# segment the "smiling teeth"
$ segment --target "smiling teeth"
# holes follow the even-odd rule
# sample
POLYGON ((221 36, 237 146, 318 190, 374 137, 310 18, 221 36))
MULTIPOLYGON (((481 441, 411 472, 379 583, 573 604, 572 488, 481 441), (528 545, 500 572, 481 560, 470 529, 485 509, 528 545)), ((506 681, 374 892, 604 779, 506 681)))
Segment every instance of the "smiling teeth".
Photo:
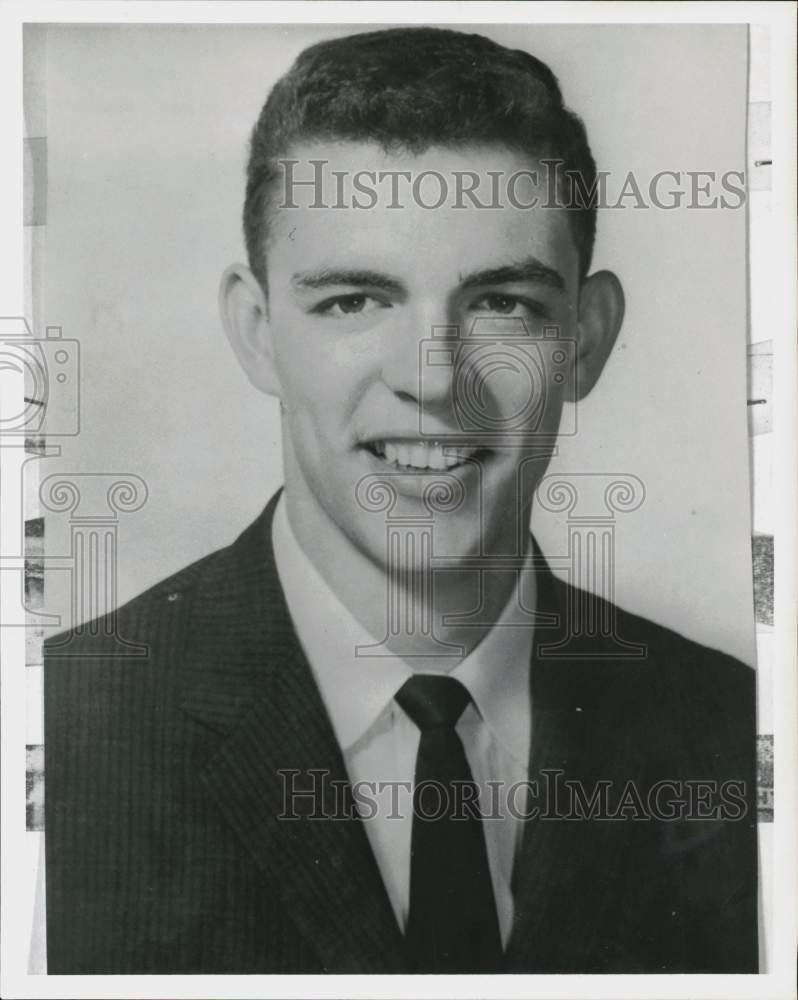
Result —
POLYGON ((373 446, 376 453, 384 457, 387 462, 400 466, 418 469, 442 470, 451 468, 470 458, 478 449, 474 447, 445 447, 437 443, 376 441, 373 446))

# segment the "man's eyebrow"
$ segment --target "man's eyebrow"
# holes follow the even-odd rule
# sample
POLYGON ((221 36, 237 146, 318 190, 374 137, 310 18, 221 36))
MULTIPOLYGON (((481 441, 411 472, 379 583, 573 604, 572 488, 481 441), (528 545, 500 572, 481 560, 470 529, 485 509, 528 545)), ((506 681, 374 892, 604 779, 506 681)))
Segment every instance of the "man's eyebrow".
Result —
POLYGON ((479 286, 516 283, 533 281, 561 291, 565 290, 565 281, 560 272, 544 264, 536 258, 530 257, 516 263, 473 272, 461 277, 461 287, 465 289, 479 286))
POLYGON ((366 286, 392 292, 404 292, 404 286, 399 280, 383 273, 362 269, 340 269, 326 268, 315 271, 295 273, 290 280, 294 287, 301 289, 322 289, 335 286, 352 286, 359 287, 366 286))

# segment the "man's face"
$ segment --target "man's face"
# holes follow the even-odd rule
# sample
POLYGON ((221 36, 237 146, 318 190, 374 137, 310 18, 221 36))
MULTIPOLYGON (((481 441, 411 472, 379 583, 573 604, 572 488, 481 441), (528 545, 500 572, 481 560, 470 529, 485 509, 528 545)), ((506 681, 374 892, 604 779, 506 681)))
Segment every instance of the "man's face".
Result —
MULTIPOLYGON (((324 208, 310 207, 317 193, 311 187, 293 188, 294 208, 273 208, 267 249, 268 325, 276 389, 283 405, 286 494, 309 543, 332 527, 379 564, 386 562, 386 517, 432 518, 434 554, 456 558, 482 552, 513 554, 527 529, 532 490, 545 468, 559 424, 561 404, 573 375, 573 349, 579 290, 579 261, 565 210, 554 208, 502 208, 454 207, 453 193, 439 209, 422 207, 436 201, 441 188, 433 178, 414 200, 409 183, 400 189, 401 208, 391 207, 390 188, 382 183, 378 203, 369 209, 351 207, 352 177, 360 171, 435 171, 446 178, 452 193, 456 170, 480 175, 479 200, 484 203, 492 181, 487 171, 502 171, 505 178, 532 165, 505 148, 431 149, 420 155, 387 154, 374 144, 309 144, 293 151, 295 179, 313 176, 309 160, 326 160, 324 208), (336 171, 344 171, 347 208, 336 207, 336 171), (395 501, 389 509, 380 504, 387 490, 395 501), (551 337, 562 339, 566 350, 555 350, 551 337)), ((528 203, 534 193, 530 181, 518 186, 517 199, 528 203)), ((278 181, 274 203, 284 200, 278 181)))

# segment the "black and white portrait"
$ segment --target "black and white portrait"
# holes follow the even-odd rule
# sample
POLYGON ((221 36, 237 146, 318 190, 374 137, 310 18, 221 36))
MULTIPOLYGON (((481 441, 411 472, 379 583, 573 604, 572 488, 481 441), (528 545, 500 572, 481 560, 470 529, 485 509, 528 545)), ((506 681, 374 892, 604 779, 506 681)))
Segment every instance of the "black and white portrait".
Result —
POLYGON ((756 670, 760 631, 772 629, 772 530, 752 508, 749 442, 769 433, 772 349, 750 304, 750 201, 769 184, 767 151, 751 160, 751 34, 748 24, 442 24, 26 24, 24 33, 30 323, 46 386, 31 390, 23 489, 29 530, 28 657, 41 707, 40 735, 29 736, 29 828, 43 833, 34 918, 35 973, 51 975, 430 974, 752 974, 765 971, 761 823, 773 799, 762 791, 762 761, 773 757, 770 673, 756 670))

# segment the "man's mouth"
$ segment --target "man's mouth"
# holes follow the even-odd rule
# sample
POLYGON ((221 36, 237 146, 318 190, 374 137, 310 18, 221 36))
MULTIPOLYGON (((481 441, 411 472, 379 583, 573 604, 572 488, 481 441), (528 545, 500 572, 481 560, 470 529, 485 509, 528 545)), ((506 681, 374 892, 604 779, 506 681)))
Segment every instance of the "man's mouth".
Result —
POLYGON ((453 446, 437 442, 376 440, 365 444, 366 449, 379 458, 396 468, 405 468, 415 470, 448 470, 460 465, 475 455, 481 449, 476 446, 453 446))

